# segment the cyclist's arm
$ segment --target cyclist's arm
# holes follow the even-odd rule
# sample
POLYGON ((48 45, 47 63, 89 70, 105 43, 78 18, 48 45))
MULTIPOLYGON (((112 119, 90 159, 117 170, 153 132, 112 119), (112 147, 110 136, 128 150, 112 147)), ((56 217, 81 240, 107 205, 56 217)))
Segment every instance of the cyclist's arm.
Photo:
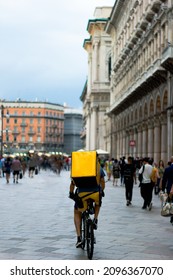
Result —
POLYGON ((69 189, 70 193, 73 193, 75 188, 75 184, 73 180, 71 180, 70 187, 70 191, 69 189))
POLYGON ((104 177, 101 177, 100 180, 100 185, 103 191, 105 188, 105 181, 104 177))

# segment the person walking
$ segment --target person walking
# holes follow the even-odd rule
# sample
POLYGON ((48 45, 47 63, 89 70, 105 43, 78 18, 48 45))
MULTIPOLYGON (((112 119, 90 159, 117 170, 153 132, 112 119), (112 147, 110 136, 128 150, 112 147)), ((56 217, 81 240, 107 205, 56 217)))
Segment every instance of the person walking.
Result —
POLYGON ((165 169, 163 160, 160 160, 158 166, 158 177, 157 184, 159 188, 159 192, 162 188, 162 180, 164 172, 165 169))
POLYGON ((4 170, 6 171, 4 171, 6 175, 6 179, 7 185, 9 183, 11 170, 11 166, 12 162, 11 164, 11 158, 9 157, 8 156, 4 162, 4 170))
POLYGON ((29 177, 33 178, 34 176, 34 172, 37 165, 36 159, 34 155, 31 155, 29 159, 28 163, 29 177))
POLYGON ((171 158, 171 165, 165 168, 165 170, 163 174, 162 183, 162 191, 165 192, 165 189, 168 195, 169 196, 171 188, 173 184, 173 155, 171 158))
POLYGON ((147 206, 150 211, 152 208, 152 197, 153 187, 151 181, 151 176, 153 167, 149 164, 149 158, 145 157, 143 161, 143 164, 139 171, 139 174, 142 174, 143 172, 143 176, 141 184, 140 183, 141 197, 143 198, 144 202, 142 208, 143 209, 147 209, 147 206))
POLYGON ((110 158, 106 161, 105 166, 108 179, 109 182, 111 179, 113 164, 113 159, 110 158))
POLYGON ((13 172, 13 183, 18 183, 19 176, 19 172, 22 170, 22 166, 18 156, 16 156, 16 157, 12 162, 11 168, 13 172))
POLYGON ((135 168, 134 166, 132 157, 128 157, 128 161, 124 166, 124 178, 125 190, 126 204, 127 206, 131 205, 133 191, 133 187, 135 176, 135 168))
POLYGON ((120 177, 120 167, 119 163, 117 159, 115 159, 113 163, 112 173, 113 177, 113 186, 115 183, 115 186, 118 186, 118 181, 120 177))

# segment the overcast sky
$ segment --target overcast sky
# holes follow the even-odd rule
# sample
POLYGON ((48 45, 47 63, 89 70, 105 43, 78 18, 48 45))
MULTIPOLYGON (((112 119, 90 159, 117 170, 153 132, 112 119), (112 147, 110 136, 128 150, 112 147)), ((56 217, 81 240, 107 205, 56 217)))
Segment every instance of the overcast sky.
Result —
POLYGON ((0 0, 0 99, 15 100, 18 98, 29 101, 47 101, 62 104, 66 103, 70 107, 78 108, 83 107, 80 98, 87 76, 87 53, 83 48, 83 40, 90 37, 87 31, 86 31, 88 20, 93 18, 94 11, 97 6, 113 6, 115 0, 0 0))

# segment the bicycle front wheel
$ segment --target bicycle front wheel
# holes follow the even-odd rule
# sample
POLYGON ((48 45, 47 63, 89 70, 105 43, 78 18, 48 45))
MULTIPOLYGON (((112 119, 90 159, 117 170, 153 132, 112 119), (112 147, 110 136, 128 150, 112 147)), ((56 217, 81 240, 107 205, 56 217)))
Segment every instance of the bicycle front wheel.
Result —
POLYGON ((88 220, 87 223, 87 251, 88 259, 90 259, 91 260, 93 256, 94 248, 94 233, 93 224, 91 220, 88 220))

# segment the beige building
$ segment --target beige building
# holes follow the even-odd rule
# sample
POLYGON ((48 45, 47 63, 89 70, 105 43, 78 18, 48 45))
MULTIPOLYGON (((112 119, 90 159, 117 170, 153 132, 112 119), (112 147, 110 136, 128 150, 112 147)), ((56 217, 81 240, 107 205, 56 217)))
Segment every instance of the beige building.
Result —
MULTIPOLYGON (((104 27, 104 31, 110 36, 111 48, 111 85, 107 84, 107 97, 104 99, 109 103, 106 114, 104 114, 100 117, 105 120, 105 127, 103 130, 105 134, 103 148, 108 149, 110 155, 117 158, 130 155, 142 157, 145 156, 153 157, 157 163, 162 158, 166 164, 173 152, 173 0, 116 0, 109 19, 104 27), (109 93, 110 89, 110 101, 108 97, 109 93)), ((101 83, 94 97, 99 96, 103 88, 101 83)), ((102 56, 110 58, 110 52, 108 49, 102 56)), ((91 108, 86 111, 86 107, 84 102, 85 117, 91 108)), ((96 73, 92 73, 93 80, 96 73)), ((108 64, 105 61, 105 70, 108 64)), ((102 71, 105 73, 103 66, 102 71)), ((90 90, 87 90, 87 95, 90 90)), ((99 64, 95 63, 95 66, 99 64)))
POLYGON ((88 78, 81 96, 81 99, 83 103, 83 112, 84 128, 81 135, 84 145, 86 149, 91 150, 101 148, 103 149, 105 141, 104 139, 105 135, 105 130, 104 121, 106 109, 110 103, 110 70, 111 44, 111 38, 104 30, 112 9, 113 8, 108 7, 96 8, 94 15, 95 18, 88 21, 87 31, 91 34, 89 39, 84 40, 84 48, 88 54, 88 78))
POLYGON ((130 155, 142 157, 147 156, 152 157, 157 163, 161 158, 166 163, 173 153, 173 122, 172 118, 173 102, 173 0, 165 0, 161 1, 151 0, 128 1, 118 0, 115 4, 112 11, 110 19, 106 27, 106 32, 112 37, 112 63, 111 92, 110 105, 108 112, 111 122, 111 132, 108 136, 108 143, 111 138, 111 153, 117 157, 130 155))

